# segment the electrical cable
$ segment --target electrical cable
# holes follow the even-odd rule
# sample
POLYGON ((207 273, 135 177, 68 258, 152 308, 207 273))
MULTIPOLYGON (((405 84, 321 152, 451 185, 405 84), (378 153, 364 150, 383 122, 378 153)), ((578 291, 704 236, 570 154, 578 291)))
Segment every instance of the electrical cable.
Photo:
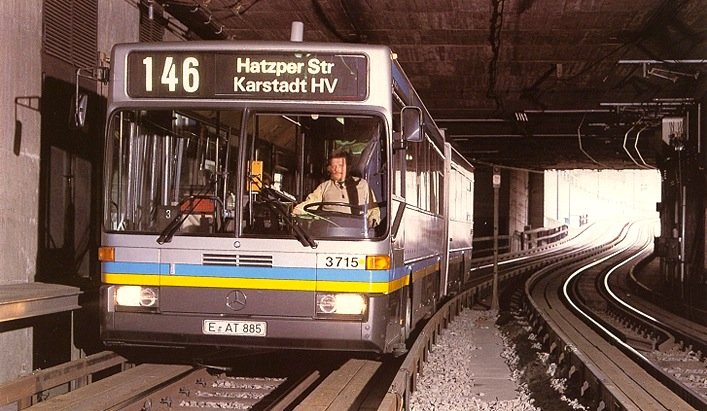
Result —
POLYGON ((598 165, 604 168, 609 169, 611 168, 606 165, 602 163, 601 163, 596 160, 583 149, 581 132, 581 128, 584 122, 586 117, 586 112, 583 116, 581 121, 577 128, 578 142, 579 148, 582 153, 593 162, 598 165))
POLYGON ((626 146, 627 141, 630 133, 636 126, 636 124, 632 125, 630 129, 625 133, 623 143, 623 148, 626 153, 630 159, 634 162, 635 165, 641 167, 630 152, 628 150, 626 146))
POLYGON ((644 131, 649 128, 649 125, 646 125, 642 128, 640 129, 636 135, 636 139, 634 145, 634 149, 635 149, 638 156, 643 164, 643 168, 652 169, 656 169, 656 168, 647 164, 645 160, 642 156, 638 147, 638 143, 640 136, 640 134, 644 131))

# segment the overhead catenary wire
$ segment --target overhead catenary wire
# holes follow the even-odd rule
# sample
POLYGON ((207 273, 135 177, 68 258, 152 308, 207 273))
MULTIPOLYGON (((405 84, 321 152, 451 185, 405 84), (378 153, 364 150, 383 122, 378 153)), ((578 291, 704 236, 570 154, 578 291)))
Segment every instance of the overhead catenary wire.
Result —
POLYGON ((538 174, 544 174, 545 170, 538 170, 526 168, 504 165, 476 160, 471 160, 472 164, 475 164, 487 166, 493 168, 505 169, 510 170, 519 171, 538 174))
POLYGON ((629 134, 636 128, 636 124, 632 125, 630 129, 625 132, 623 143, 623 148, 625 152, 628 156, 633 162, 636 166, 641 167, 633 156, 629 151, 627 147, 627 142, 629 134))
POLYGON ((589 159, 596 164, 604 168, 611 168, 606 165, 602 163, 599 162, 586 152, 583 147, 582 143, 581 128, 584 122, 586 117, 586 113, 585 113, 582 118, 577 128, 578 144, 580 151, 589 159))
POLYGON ((643 168, 652 169, 656 169, 656 168, 647 164, 645 160, 642 156, 640 151, 638 147, 638 143, 640 136, 640 134, 644 131, 649 128, 649 125, 646 125, 638 131, 636 135, 635 143, 634 144, 634 149, 635 149, 638 156, 643 164, 643 168))

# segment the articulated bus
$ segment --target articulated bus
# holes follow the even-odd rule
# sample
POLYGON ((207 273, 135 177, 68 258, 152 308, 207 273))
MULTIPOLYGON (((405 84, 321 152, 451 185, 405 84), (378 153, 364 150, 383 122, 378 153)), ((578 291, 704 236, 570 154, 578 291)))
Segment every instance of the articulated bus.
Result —
POLYGON ((468 280, 472 240, 473 168, 445 140, 389 48, 376 45, 280 42, 193 41, 116 45, 112 51, 105 148, 104 218, 101 239, 101 338, 107 346, 199 346, 319 349, 387 353, 405 351, 408 335, 448 296, 460 291, 468 280), (332 152, 346 152, 348 174, 367 181, 372 201, 366 204, 311 203, 299 214, 293 209, 328 176, 327 159, 332 152), (379 221, 370 222, 365 216, 375 207, 379 221))

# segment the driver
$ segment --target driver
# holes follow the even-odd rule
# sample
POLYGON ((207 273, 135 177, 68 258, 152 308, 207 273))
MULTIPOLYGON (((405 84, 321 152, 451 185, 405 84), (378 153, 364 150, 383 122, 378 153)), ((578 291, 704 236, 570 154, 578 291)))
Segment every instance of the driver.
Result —
POLYGON ((336 151, 329 156, 327 169, 330 175, 330 179, 322 183, 309 194, 304 201, 296 205, 293 210, 293 214, 298 215, 308 214, 303 208, 309 204, 322 202, 327 203, 338 203, 342 205, 326 204, 321 206, 322 211, 333 211, 352 215, 360 209, 349 207, 342 204, 350 204, 357 205, 366 210, 366 215, 369 227, 376 227, 380 221, 380 210, 377 205, 375 197, 368 184, 363 178, 358 178, 347 175, 347 163, 348 153, 344 151, 336 151))

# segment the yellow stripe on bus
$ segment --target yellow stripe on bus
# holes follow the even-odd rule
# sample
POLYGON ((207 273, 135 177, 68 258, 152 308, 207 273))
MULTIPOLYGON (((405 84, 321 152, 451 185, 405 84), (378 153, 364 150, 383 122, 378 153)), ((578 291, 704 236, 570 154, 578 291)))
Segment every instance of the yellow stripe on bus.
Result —
POLYGON ((102 282, 109 284, 133 285, 160 286, 160 275, 132 274, 118 274, 102 273, 102 282))
POLYGON ((387 294, 406 286, 408 282, 408 276, 386 283, 379 283, 332 281, 286 280, 239 278, 206 277, 192 276, 170 276, 123 274, 117 274, 103 273, 102 277, 103 283, 114 284, 162 286, 189 287, 230 288, 306 291, 377 293, 387 294))

